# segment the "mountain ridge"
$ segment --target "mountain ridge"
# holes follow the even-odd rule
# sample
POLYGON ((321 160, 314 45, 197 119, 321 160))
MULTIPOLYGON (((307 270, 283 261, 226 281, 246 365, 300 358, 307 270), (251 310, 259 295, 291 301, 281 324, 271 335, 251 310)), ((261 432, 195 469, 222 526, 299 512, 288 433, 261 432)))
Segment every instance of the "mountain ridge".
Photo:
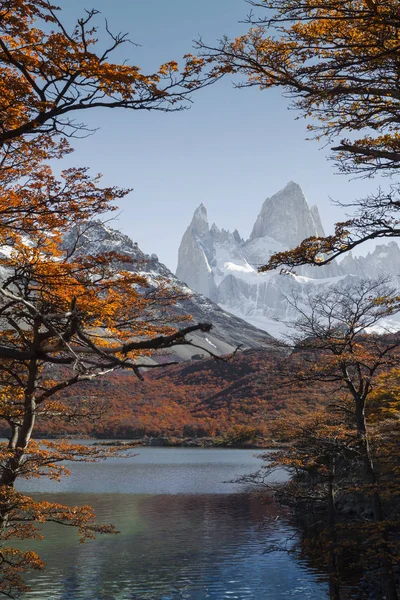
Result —
POLYGON ((310 207, 299 185, 292 180, 281 190, 264 201, 248 240, 243 239, 237 229, 232 233, 215 225, 209 227, 206 208, 203 203, 196 209, 194 218, 183 235, 178 254, 177 276, 192 289, 210 298, 225 310, 275 335, 281 335, 286 329, 284 322, 292 319, 296 315, 287 298, 294 294, 304 295, 323 286, 336 284, 344 285, 353 278, 376 278, 385 273, 392 277, 394 285, 400 288, 400 250, 396 242, 378 246, 365 257, 355 257, 350 254, 340 263, 334 261, 326 266, 316 267, 309 265, 297 268, 297 273, 283 276, 277 271, 258 273, 258 267, 266 263, 272 254, 293 248, 308 237, 325 235, 317 205, 310 207))

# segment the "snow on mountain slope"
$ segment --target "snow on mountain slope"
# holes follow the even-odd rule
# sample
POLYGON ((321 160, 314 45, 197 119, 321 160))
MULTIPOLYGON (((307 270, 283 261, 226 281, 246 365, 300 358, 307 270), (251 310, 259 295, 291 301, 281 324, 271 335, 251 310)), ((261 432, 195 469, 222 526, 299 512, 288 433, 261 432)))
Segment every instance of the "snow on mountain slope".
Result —
MULTIPOLYGON (((192 342, 200 348, 194 348, 190 346, 178 346, 174 348, 174 356, 183 360, 206 355, 202 348, 218 355, 222 355, 232 352, 239 346, 243 348, 266 348, 275 340, 265 332, 255 327, 238 317, 226 312, 207 297, 193 291, 185 284, 180 281, 165 265, 160 262, 155 254, 147 255, 127 236, 115 230, 100 222, 95 222, 86 227, 85 232, 79 231, 79 240, 76 244, 78 232, 77 228, 72 229, 64 238, 64 248, 76 247, 77 254, 95 254, 112 251, 129 257, 133 261, 128 267, 124 263, 124 268, 129 268, 145 276, 151 285, 156 285, 160 282, 168 281, 183 295, 183 299, 176 304, 173 309, 177 315, 191 315, 195 323, 200 322, 212 323, 213 327, 210 333, 205 334, 198 332, 191 335, 192 342)), ((202 232, 201 219, 197 231, 202 232)))
POLYGON ((354 258, 350 253, 340 264, 334 262, 323 267, 304 266, 297 269, 297 275, 282 275, 277 272, 258 273, 258 267, 266 263, 272 254, 293 248, 307 237, 324 235, 318 208, 314 206, 310 208, 300 186, 291 181, 280 191, 264 202, 248 240, 243 240, 237 230, 232 233, 213 225, 209 227, 206 208, 203 204, 195 211, 193 219, 184 235, 179 249, 177 277, 194 290, 210 298, 225 310, 274 335, 282 333, 285 329, 284 322, 293 318, 296 314, 287 299, 294 295, 306 295, 314 290, 341 282, 343 286, 354 277, 373 278, 386 274, 392 277, 394 285, 400 289, 400 250, 396 242, 380 246, 365 257, 354 258))

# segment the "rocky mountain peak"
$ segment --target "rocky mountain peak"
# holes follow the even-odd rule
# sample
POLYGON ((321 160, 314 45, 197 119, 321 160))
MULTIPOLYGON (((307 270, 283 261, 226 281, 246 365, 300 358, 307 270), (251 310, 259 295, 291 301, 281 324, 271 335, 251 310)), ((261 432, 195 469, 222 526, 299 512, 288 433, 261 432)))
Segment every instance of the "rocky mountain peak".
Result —
MULTIPOLYGON (((305 237, 324 235, 317 207, 310 208, 300 186, 291 180, 282 190, 264 202, 249 240, 243 240, 237 230, 232 233, 224 229, 220 229, 214 224, 209 228, 206 209, 203 203, 196 209, 191 222, 183 237, 179 250, 178 259, 177 277, 186 282, 193 289, 216 301, 222 302, 233 293, 230 289, 222 296, 223 278, 230 276, 242 283, 243 278, 251 278, 258 282, 257 266, 267 260, 272 253, 296 247, 305 237)), ((319 276, 327 276, 321 270, 319 276)))
POLYGON ((325 234, 324 230, 317 205, 313 205, 310 210, 310 212, 316 228, 316 235, 319 237, 325 237, 325 234))
POLYGON ((389 276, 400 277, 400 249, 398 245, 395 241, 391 241, 387 244, 380 244, 375 247, 373 251, 364 256, 355 257, 350 251, 340 263, 340 270, 347 274, 357 275, 361 277, 380 278, 383 274, 389 276))
POLYGON ((269 198, 267 198, 263 204, 252 231, 250 238, 252 240, 264 237, 270 237, 288 248, 293 248, 302 242, 305 238, 317 235, 323 235, 323 230, 318 210, 316 207, 310 208, 300 186, 291 180, 284 188, 269 198))
POLYGON ((213 223, 210 229, 210 233, 213 235, 216 235, 220 233, 220 231, 218 227, 215 223, 213 223))
POLYGON ((72 227, 70 231, 65 234, 63 240, 63 246, 67 248, 75 246, 78 253, 83 254, 89 253, 89 249, 92 254, 97 254, 103 252, 116 252, 138 258, 143 258, 145 255, 138 247, 137 243, 133 242, 129 237, 121 232, 111 228, 101 221, 91 221, 91 222, 72 227))
POLYGON ((205 236, 209 233, 209 228, 207 211, 205 205, 201 203, 194 213, 190 227, 192 229, 193 233, 201 238, 205 236))
MULTIPOLYGON (((239 344, 244 348, 260 348, 271 342, 272 338, 262 331, 242 320, 226 312, 207 298, 196 293, 188 288, 183 281, 178 280, 164 264, 160 262, 156 254, 146 254, 139 248, 138 244, 126 235, 99 221, 95 221, 74 227, 63 237, 63 247, 67 250, 76 249, 77 255, 96 255, 101 253, 114 252, 125 255, 130 262, 121 264, 121 268, 130 270, 146 277, 150 286, 172 284, 180 293, 179 301, 171 308, 171 321, 175 316, 192 316, 195 322, 210 322, 214 325, 212 331, 205 333, 197 332, 191 335, 192 342, 199 347, 178 346, 171 350, 171 360, 189 360, 195 355, 207 356, 207 350, 219 355, 232 353, 239 344)), ((189 253, 193 249, 191 258, 196 257, 197 244, 203 243, 193 233, 190 226, 186 233, 189 253)), ((205 212, 200 210, 200 216, 205 212)))
POLYGON ((160 263, 156 254, 145 254, 130 237, 100 221, 93 221, 72 227, 63 237, 63 247, 67 250, 75 249, 75 256, 96 255, 103 253, 114 252, 120 255, 127 257, 128 261, 123 264, 123 268, 127 270, 150 274, 168 278, 172 275, 165 265, 160 263))
POLYGON ((301 186, 292 180, 290 181, 289 181, 283 189, 282 191, 288 191, 292 190, 294 194, 295 193, 300 193, 302 194, 301 186))
POLYGON ((210 264, 213 244, 213 237, 221 234, 215 225, 210 232, 207 215, 207 211, 203 203, 195 211, 192 220, 183 237, 179 249, 176 276, 191 288, 204 294, 213 301, 216 297, 216 289, 210 264))
POLYGON ((244 243, 244 241, 241 237, 237 229, 235 229, 233 233, 233 237, 235 241, 238 245, 240 245, 244 243))

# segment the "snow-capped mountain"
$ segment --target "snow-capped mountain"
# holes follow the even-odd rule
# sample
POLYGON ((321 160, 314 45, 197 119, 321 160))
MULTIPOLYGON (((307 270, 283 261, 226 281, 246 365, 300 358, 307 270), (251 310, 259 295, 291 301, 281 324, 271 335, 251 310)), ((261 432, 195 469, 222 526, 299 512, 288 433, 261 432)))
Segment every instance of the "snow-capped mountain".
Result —
POLYGON ((192 315, 194 323, 212 323, 213 327, 209 334, 198 332, 189 336, 198 348, 189 346, 175 346, 174 351, 174 356, 184 360, 206 355, 202 348, 208 350, 217 355, 229 354, 239 346, 244 349, 249 348, 267 348, 274 340, 270 335, 235 316, 226 312, 220 307, 204 295, 194 292, 185 284, 180 281, 165 265, 160 262, 155 254, 150 255, 146 254, 126 235, 100 222, 93 222, 81 229, 73 228, 64 238, 64 245, 66 249, 75 248, 77 253, 82 255, 89 254, 95 255, 106 252, 114 252, 128 257, 132 261, 130 265, 124 264, 124 269, 129 268, 145 276, 151 285, 156 285, 160 282, 168 281, 185 297, 172 308, 177 315, 192 315))
POLYGON ((383 275, 386 275, 394 278, 394 283, 398 282, 400 277, 400 249, 398 245, 394 240, 386 244, 377 245, 373 252, 368 253, 366 256, 354 257, 350 251, 340 264, 341 273, 355 275, 360 277, 371 278, 377 278, 383 275))
POLYGON ((282 275, 276 272, 258 273, 258 267, 266 263, 272 254, 293 248, 306 238, 312 236, 323 236, 324 232, 317 206, 310 207, 299 185, 291 181, 280 191, 264 202, 248 240, 243 240, 237 230, 232 233, 213 225, 209 227, 206 208, 203 204, 198 207, 180 245, 176 275, 192 289, 210 298, 224 309, 277 336, 282 330, 282 322, 289 320, 295 315, 287 299, 294 294, 303 294, 321 286, 348 280, 354 276, 372 278, 386 274, 392 276, 394 285, 400 288, 400 250, 396 242, 376 247, 374 251, 365 257, 354 257, 350 254, 339 264, 335 262, 322 267, 306 266, 298 268, 296 274, 282 275))

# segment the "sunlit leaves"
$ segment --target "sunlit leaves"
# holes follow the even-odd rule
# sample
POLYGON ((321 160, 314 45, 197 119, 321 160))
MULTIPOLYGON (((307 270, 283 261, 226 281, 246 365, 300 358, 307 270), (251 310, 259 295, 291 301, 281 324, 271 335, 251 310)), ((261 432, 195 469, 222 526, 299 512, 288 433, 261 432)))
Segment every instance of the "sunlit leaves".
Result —
POLYGON ((2 119, 0 142, 9 142, 24 134, 35 135, 39 133, 56 134, 61 131, 71 136, 85 128, 73 118, 75 111, 101 106, 122 107, 136 109, 174 110, 181 107, 189 92, 207 85, 217 78, 211 73, 202 73, 207 61, 188 55, 182 67, 175 61, 166 62, 154 73, 144 74, 138 65, 120 64, 111 61, 114 50, 130 42, 125 34, 113 34, 106 24, 104 28, 96 10, 85 11, 74 27, 68 30, 62 22, 62 11, 46 2, 19 2, 11 0, 2 2, 0 9, 0 112, 2 119))
POLYGON ((171 307, 180 297, 172 283, 137 273, 146 269, 133 252, 82 252, 82 241, 103 214, 116 209, 115 203, 129 191, 101 185, 101 176, 93 176, 83 167, 65 169, 55 176, 55 162, 73 150, 65 137, 86 136, 89 130, 74 116, 85 110, 100 107, 169 111, 183 108, 190 92, 214 81, 219 76, 203 72, 207 61, 188 55, 180 67, 176 61, 165 62, 155 73, 145 74, 138 66, 113 62, 112 52, 129 41, 126 35, 112 33, 106 24, 100 33, 97 10, 87 10, 70 30, 62 21, 62 11, 46 0, 0 0, 0 419, 8 425, 9 442, 0 444, 0 593, 11 596, 24 589, 23 571, 42 568, 43 564, 37 555, 8 547, 12 540, 40 537, 36 523, 54 522, 77 528, 82 540, 99 533, 114 533, 114 528, 96 524, 90 507, 68 507, 45 501, 37 502, 13 490, 17 478, 48 477, 55 480, 68 473, 63 461, 97 460, 114 454, 118 449, 99 450, 62 441, 36 443, 32 439, 37 420, 44 419, 66 423, 97 420, 103 416, 107 402, 94 396, 74 398, 59 395, 78 383, 86 382, 119 368, 128 368, 141 378, 138 361, 163 348, 188 343, 184 335, 195 330, 209 331, 210 325, 189 326, 180 331, 176 327, 184 319, 171 313, 171 307))

